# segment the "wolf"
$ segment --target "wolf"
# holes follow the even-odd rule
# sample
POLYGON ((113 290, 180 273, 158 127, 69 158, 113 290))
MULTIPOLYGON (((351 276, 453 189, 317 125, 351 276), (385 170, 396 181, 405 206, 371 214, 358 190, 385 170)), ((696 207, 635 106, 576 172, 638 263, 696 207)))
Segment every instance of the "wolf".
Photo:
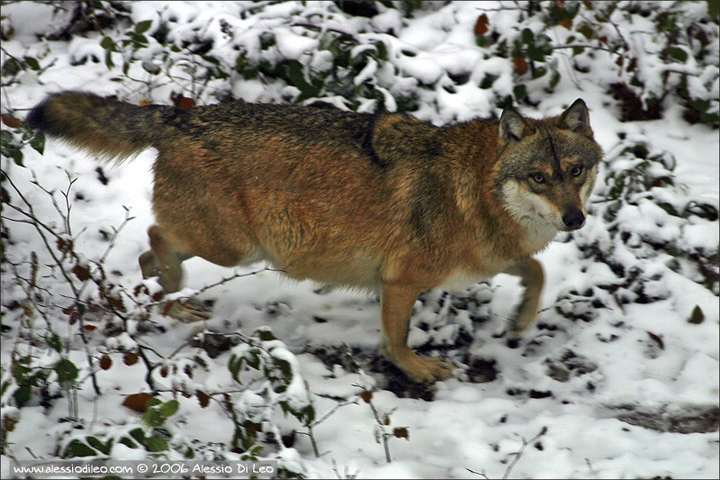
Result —
MULTIPOLYGON (((586 104, 579 98, 557 117, 538 119, 526 117, 510 106, 497 120, 481 119, 439 127, 402 113, 360 113, 306 106, 235 102, 183 109, 160 105, 137 106, 85 92, 67 91, 53 94, 33 108, 26 118, 27 125, 108 160, 122 160, 151 147, 155 149, 153 206, 156 222, 148 231, 150 249, 138 258, 143 277, 156 277, 166 293, 179 291, 183 277, 182 261, 197 256, 226 268, 265 260, 291 278, 380 293, 381 353, 415 382, 432 382, 452 375, 453 366, 438 358, 420 357, 407 346, 409 323, 418 294, 431 289, 458 289, 503 272, 519 277, 525 291, 512 319, 517 335, 530 327, 536 315, 544 279, 543 268, 532 256, 546 247, 559 232, 577 230, 586 223, 587 206, 603 151, 594 139, 586 104)), ((186 305, 175 305, 169 314, 186 322, 209 318, 208 313, 186 305)))

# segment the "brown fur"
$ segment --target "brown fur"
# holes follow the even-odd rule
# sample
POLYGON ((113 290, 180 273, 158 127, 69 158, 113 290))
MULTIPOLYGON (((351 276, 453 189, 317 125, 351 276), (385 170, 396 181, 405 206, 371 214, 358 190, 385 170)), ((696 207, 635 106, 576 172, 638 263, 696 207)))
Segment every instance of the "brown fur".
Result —
MULTIPOLYGON (((405 345, 413 305, 422 291, 443 286, 460 286, 504 272, 520 276, 526 290, 515 319, 517 331, 526 329, 535 317, 543 282, 542 268, 531 256, 547 245, 558 231, 577 229, 584 223, 585 206, 602 152, 592 138, 586 106, 580 99, 559 117, 540 120, 527 119, 511 108, 504 111, 499 123, 481 119, 441 128, 402 114, 369 115, 308 107, 234 103, 180 110, 169 106, 138 107, 76 91, 53 95, 33 109, 27 120, 30 125, 102 156, 121 159, 151 146, 158 150, 153 203, 157 223, 149 231, 151 249, 139 258, 144 277, 157 275, 166 292, 178 291, 182 278, 181 261, 196 255, 219 265, 232 266, 264 259, 293 278, 382 292, 383 354, 416 381, 428 381, 449 376, 452 366, 437 359, 420 358, 405 345), (536 181, 539 172, 545 181, 536 181)), ((173 315, 190 321, 208 317, 201 312, 179 309, 173 315)))

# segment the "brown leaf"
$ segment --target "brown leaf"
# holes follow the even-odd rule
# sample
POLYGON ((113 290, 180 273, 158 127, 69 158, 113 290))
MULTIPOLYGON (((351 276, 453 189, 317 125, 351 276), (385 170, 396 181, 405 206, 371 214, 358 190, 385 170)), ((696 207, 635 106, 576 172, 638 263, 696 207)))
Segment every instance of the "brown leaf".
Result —
POLYGON ((139 102, 140 107, 141 106, 147 106, 152 105, 152 102, 148 100, 143 100, 139 102))
POLYGON ((557 23, 562 26, 569 30, 573 29, 572 28, 572 21, 570 18, 566 18, 557 23))
POLYGON ((370 400, 371 402, 373 396, 373 392, 368 390, 363 390, 363 391, 360 396, 361 396, 362 400, 366 402, 366 403, 370 403, 370 400))
POLYGON ((198 390, 196 393, 201 408, 205 408, 209 405, 210 397, 210 396, 201 391, 198 390))
POLYGON ((90 279, 91 277, 89 269, 85 267, 79 265, 75 265, 72 270, 72 273, 81 281, 86 281, 90 279))
POLYGON ((189 109, 195 107, 195 101, 192 99, 185 96, 181 94, 177 94, 173 92, 171 95, 171 99, 176 107, 180 109, 189 109))
POLYGON ((393 435, 397 438, 404 438, 409 441, 409 432, 407 428, 405 427, 397 427, 393 429, 393 435))
POLYGON ((106 354, 104 354, 100 359, 100 368, 103 370, 108 370, 112 365, 112 359, 106 354))
POLYGON ((197 355, 193 357, 193 359, 197 365, 203 368, 207 368, 208 366, 206 361, 201 357, 197 355))
POLYGON ((487 14, 483 14, 479 16, 476 22, 475 27, 475 33, 478 35, 483 35, 489 31, 488 24, 489 26, 489 22, 487 14))
POLYGON ((128 396, 123 400, 122 405, 138 412, 145 412, 147 402, 154 397, 152 394, 146 393, 139 393, 137 394, 133 394, 128 396))
POLYGON ((93 325, 85 325, 84 324, 83 329, 88 332, 92 332, 96 330, 97 330, 97 326, 93 325))
POLYGON ((658 344, 658 345, 661 350, 664 350, 665 346, 664 347, 664 342, 661 337, 651 332, 648 332, 649 337, 658 344))
POLYGON ((115 297, 108 297, 107 299, 109 304, 116 310, 121 311, 125 311, 124 303, 123 302, 121 298, 115 297))
POLYGON ((189 109, 194 107, 195 105, 195 101, 191 99, 186 97, 182 97, 178 103, 178 108, 183 109, 189 109))
POLYGON ((637 67, 637 58, 632 58, 627 68, 627 72, 629 73, 634 71, 637 67))
POLYGON ((160 369, 159 373, 161 377, 166 378, 168 375, 168 367, 165 365, 163 365, 160 369))
POLYGON ((130 366, 131 366, 137 363, 139 359, 139 355, 137 353, 131 352, 126 352, 123 356, 123 361, 125 365, 130 366))
POLYGON ((163 316, 168 316, 171 310, 176 302, 175 301, 171 301, 164 304, 161 312, 163 316))
POLYGON ((71 251, 72 251, 73 247, 73 241, 72 239, 68 240, 62 238, 58 238, 56 244, 59 251, 64 255, 65 255, 71 251))
POLYGON ((133 295, 136 297, 140 295, 141 293, 145 295, 149 294, 149 290, 146 285, 141 284, 138 284, 134 287, 133 291, 133 295))
POLYGON ((21 126, 23 122, 15 117, 8 115, 2 115, 1 120, 2 118, 2 123, 11 128, 17 128, 21 126))
POLYGON ((522 76, 526 74, 529 70, 529 66, 527 60, 523 57, 518 56, 513 58, 514 67, 516 72, 518 76, 522 76))

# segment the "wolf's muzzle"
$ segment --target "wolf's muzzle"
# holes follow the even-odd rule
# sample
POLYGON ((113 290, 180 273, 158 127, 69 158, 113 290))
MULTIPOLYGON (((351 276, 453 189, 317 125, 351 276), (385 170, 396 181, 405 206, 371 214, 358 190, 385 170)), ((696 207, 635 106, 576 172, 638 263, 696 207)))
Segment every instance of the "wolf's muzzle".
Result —
POLYGON ((578 229, 582 227, 585 221, 585 216, 582 211, 578 210, 574 210, 563 215, 562 219, 564 223, 568 230, 574 230, 578 229))

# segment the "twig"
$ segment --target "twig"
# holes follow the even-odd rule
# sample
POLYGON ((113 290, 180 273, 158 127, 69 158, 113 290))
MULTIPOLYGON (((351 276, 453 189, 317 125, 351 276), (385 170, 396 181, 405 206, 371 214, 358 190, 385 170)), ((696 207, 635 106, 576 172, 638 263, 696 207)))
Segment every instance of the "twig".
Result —
POLYGON ((471 469, 467 468, 466 469, 467 471, 473 474, 480 476, 485 479, 489 479, 489 477, 483 472, 485 471, 479 472, 477 472, 471 469))
POLYGON ((358 478, 358 476, 360 472, 360 470, 359 470, 352 474, 349 473, 347 465, 345 468, 345 476, 341 476, 338 470, 336 461, 334 459, 332 460, 333 470, 335 474, 339 480, 347 479, 352 480, 358 478))
POLYGON ((318 458, 321 456, 319 450, 315 437, 314 438, 313 428, 327 420, 331 416, 338 410, 343 407, 347 405, 353 404, 357 405, 360 397, 359 395, 353 399, 342 402, 338 402, 335 406, 322 417, 308 425, 307 424, 308 432, 298 432, 301 434, 307 435, 310 439, 312 448, 316 458, 318 458))
MULTIPOLYGON (((374 417, 376 421, 380 431, 380 436, 382 440, 384 448, 387 463, 391 463, 392 461, 389 448, 389 444, 388 440, 392 435, 385 431, 385 427, 386 423, 380 417, 379 413, 372 402, 371 395, 368 395, 365 400, 370 407, 374 417)), ((396 410, 394 409, 386 415, 386 418, 396 410)))
POLYGON ((512 470, 519 461, 526 447, 530 444, 535 442, 547 432, 547 427, 544 426, 538 434, 529 441, 526 441, 523 437, 522 441, 522 445, 518 451, 515 455, 515 457, 506 470, 502 478, 504 480, 508 479, 512 470))
MULTIPOLYGON (((45 232, 53 236, 58 240, 65 240, 50 227, 41 222, 36 214, 32 205, 9 176, 6 179, 23 202, 27 206, 27 211, 10 203, 6 204, 14 210, 29 219, 42 240, 43 244, 72 291, 77 304, 80 300, 81 290, 79 290, 66 270, 63 266, 63 261, 66 255, 64 252, 62 258, 58 257, 55 251, 51 246, 50 242, 45 232)), ((88 363, 91 378, 94 390, 97 395, 102 394, 96 377, 93 358, 89 350, 89 343, 85 334, 83 312, 78 309, 79 335, 83 342, 88 363)), ((32 182, 42 190, 53 198, 53 203, 64 221, 66 228, 69 228, 69 210, 67 218, 59 209, 53 195, 36 181, 32 182)), ((68 195, 73 183, 72 180, 65 194, 68 195)), ((71 251, 71 255, 77 259, 75 252, 71 251)))

